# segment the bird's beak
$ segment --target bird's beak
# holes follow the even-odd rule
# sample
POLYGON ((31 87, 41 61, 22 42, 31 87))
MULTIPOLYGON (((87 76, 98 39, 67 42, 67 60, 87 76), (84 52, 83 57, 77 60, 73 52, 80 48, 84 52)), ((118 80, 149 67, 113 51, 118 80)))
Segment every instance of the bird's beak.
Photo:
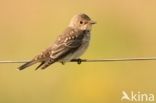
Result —
POLYGON ((92 24, 96 24, 96 22, 92 20, 90 20, 89 23, 92 24))

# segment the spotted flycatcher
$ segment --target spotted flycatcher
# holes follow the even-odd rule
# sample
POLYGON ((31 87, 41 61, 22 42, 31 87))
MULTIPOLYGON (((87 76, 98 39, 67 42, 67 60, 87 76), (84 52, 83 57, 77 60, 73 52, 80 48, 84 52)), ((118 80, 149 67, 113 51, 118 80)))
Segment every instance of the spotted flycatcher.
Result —
POLYGON ((68 61, 75 60, 73 59, 78 59, 86 50, 89 45, 90 38, 90 34, 91 30, 93 24, 95 24, 95 21, 91 20, 91 18, 85 14, 84 13, 80 13, 82 14, 75 15, 71 20, 68 26, 62 34, 58 36, 57 40, 55 41, 53 45, 52 45, 44 51, 38 55, 33 58, 33 59, 19 67, 18 69, 21 70, 25 69, 25 68, 30 66, 36 63, 40 62, 41 64, 37 66, 36 70, 39 68, 44 69, 50 65, 56 62, 61 62, 62 64, 68 61))

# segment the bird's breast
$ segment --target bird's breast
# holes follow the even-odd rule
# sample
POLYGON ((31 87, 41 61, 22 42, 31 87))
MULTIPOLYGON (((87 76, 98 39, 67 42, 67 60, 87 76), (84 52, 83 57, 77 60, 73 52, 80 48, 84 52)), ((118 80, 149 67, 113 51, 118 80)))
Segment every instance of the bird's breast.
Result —
POLYGON ((90 37, 90 33, 88 33, 84 35, 81 46, 78 48, 79 49, 75 51, 72 55, 72 59, 74 59, 78 58, 85 52, 89 45, 90 37))
POLYGON ((63 60, 68 61, 72 60, 73 59, 77 59, 85 52, 89 45, 90 38, 90 34, 88 31, 85 35, 84 33, 84 37, 83 37, 81 45, 77 50, 63 58, 63 60))

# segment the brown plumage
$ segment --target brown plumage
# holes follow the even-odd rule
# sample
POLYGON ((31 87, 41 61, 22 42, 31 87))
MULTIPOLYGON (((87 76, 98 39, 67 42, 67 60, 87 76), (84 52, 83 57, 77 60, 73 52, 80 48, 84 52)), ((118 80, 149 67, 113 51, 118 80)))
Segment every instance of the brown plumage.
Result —
POLYGON ((89 44, 90 37, 91 25, 96 23, 90 19, 86 14, 79 14, 75 16, 74 16, 71 21, 69 25, 65 30, 57 39, 52 46, 51 46, 44 51, 40 54, 36 56, 30 61, 24 64, 17 69, 22 70, 36 63, 40 62, 40 65, 37 66, 36 70, 39 68, 44 69, 50 65, 58 61, 60 62, 64 62, 79 58, 79 56, 81 56, 87 48, 89 44))

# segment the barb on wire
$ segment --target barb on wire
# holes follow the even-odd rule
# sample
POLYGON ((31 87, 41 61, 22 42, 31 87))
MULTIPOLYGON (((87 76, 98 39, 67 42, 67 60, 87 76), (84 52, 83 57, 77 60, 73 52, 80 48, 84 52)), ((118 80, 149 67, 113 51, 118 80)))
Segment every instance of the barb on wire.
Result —
MULTIPOLYGON (((151 61, 156 60, 156 57, 148 57, 146 58, 117 58, 103 59, 81 59, 81 61, 82 62, 111 62, 124 61, 151 61)), ((29 61, 25 60, 19 61, 21 60, 17 61, 8 60, 4 61, 6 60, 2 61, 4 60, 0 61, 1 65, 3 63, 25 63, 29 61)), ((78 62, 80 59, 75 59, 70 61, 68 62, 78 62)))

